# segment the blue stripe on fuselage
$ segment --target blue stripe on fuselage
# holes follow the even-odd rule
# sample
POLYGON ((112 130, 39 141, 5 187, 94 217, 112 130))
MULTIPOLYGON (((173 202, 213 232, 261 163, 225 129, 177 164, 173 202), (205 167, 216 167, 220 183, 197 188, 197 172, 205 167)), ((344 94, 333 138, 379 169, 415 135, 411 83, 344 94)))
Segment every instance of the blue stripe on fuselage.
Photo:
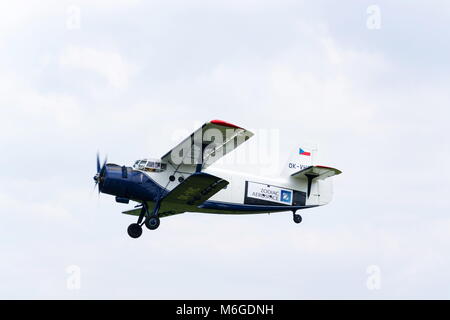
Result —
POLYGON ((284 211, 288 211, 304 209, 310 208, 317 207, 317 205, 302 206, 281 206, 275 205, 271 206, 267 205, 253 205, 232 203, 216 201, 210 201, 206 200, 203 204, 198 207, 204 209, 218 210, 229 211, 236 211, 257 212, 269 212, 284 211))

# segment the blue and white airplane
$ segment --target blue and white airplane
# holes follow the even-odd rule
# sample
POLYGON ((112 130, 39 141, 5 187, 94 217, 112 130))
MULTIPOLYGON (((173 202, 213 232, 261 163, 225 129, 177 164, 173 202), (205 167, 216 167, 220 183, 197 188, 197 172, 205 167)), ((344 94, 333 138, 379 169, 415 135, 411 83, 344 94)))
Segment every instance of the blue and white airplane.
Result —
POLYGON ((139 217, 137 222, 130 225, 127 230, 130 237, 137 238, 142 235, 142 224, 152 231, 160 226, 160 218, 188 212, 236 215, 292 211, 294 223, 299 223, 303 220, 296 211, 324 205, 332 200, 332 179, 327 179, 342 172, 337 169, 313 164, 312 160, 314 151, 299 147, 286 164, 282 174, 276 178, 257 176, 216 168, 212 164, 219 159, 233 150, 253 136, 248 130, 220 120, 209 121, 159 159, 144 159, 136 161, 132 167, 122 166, 105 162, 101 165, 97 154, 97 174, 93 177, 100 192, 115 196, 118 203, 129 203, 130 200, 139 203, 135 208, 122 213, 139 217))

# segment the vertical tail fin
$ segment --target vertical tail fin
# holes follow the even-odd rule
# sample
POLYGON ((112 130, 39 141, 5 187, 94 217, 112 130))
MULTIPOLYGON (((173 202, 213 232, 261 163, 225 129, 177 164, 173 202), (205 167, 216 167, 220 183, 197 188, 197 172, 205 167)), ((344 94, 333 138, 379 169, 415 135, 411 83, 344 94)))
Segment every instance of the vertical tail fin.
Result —
POLYGON ((289 176, 296 172, 311 166, 314 165, 315 158, 317 154, 317 147, 297 147, 294 152, 291 152, 285 165, 283 166, 281 175, 285 176, 289 176))

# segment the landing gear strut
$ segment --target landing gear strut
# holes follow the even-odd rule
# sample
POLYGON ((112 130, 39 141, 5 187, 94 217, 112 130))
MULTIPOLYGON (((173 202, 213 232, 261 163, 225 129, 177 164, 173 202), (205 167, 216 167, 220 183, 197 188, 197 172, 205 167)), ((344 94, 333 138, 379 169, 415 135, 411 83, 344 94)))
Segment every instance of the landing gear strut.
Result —
POLYGON ((302 222, 302 218, 301 215, 297 214, 296 213, 294 210, 293 215, 293 221, 298 224, 302 222))
POLYGON ((160 224, 160 220, 158 216, 158 212, 160 207, 160 203, 158 200, 153 211, 150 216, 149 214, 147 205, 144 201, 142 207, 137 223, 134 223, 129 226, 127 231, 129 236, 133 238, 139 238, 142 234, 142 226, 144 223, 146 227, 151 230, 154 230, 158 228, 160 224))

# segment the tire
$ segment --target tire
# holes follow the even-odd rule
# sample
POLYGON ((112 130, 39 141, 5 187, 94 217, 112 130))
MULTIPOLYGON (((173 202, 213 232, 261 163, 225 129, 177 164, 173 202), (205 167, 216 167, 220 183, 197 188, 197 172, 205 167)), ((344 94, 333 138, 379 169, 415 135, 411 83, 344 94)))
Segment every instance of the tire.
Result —
POLYGON ((155 216, 152 216, 147 219, 146 218, 145 224, 148 229, 153 230, 157 229, 159 226, 160 225, 160 221, 159 217, 155 216))
POLYGON ((294 222, 298 224, 302 222, 302 218, 301 215, 297 214, 294 214, 293 217, 294 222))
POLYGON ((128 234, 131 238, 139 238, 142 234, 142 228, 139 224, 135 223, 134 223, 130 225, 129 226, 127 230, 128 234))

